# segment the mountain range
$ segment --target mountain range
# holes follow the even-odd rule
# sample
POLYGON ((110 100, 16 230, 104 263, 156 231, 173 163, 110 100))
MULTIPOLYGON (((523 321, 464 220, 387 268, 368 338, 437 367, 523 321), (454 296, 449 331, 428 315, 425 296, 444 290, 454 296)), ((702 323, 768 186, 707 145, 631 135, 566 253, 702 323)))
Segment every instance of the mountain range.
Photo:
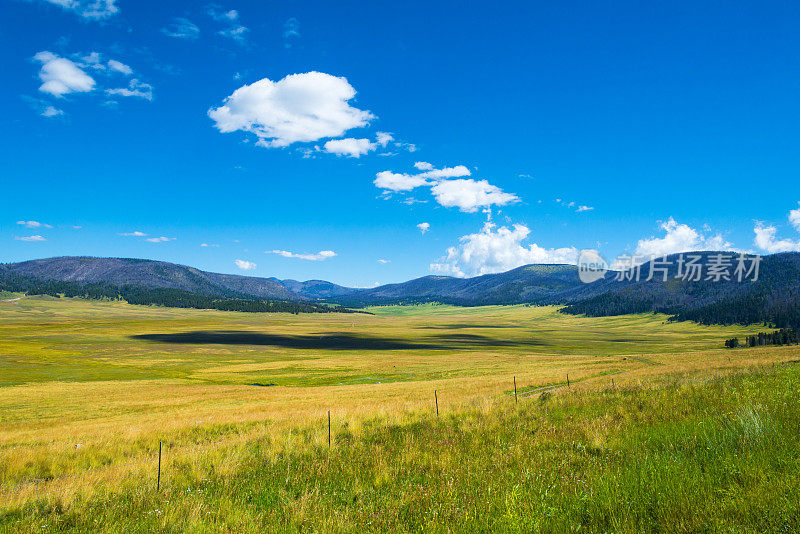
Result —
MULTIPOLYGON (((86 284, 101 283, 119 286, 172 289, 218 298, 294 301, 324 301, 353 307, 382 304, 437 302, 459 305, 550 304, 565 305, 564 312, 594 315, 609 315, 655 311, 704 322, 768 322, 782 326, 800 323, 800 253, 782 253, 761 258, 757 279, 706 279, 705 274, 698 280, 687 279, 681 272, 680 255, 670 255, 659 265, 648 263, 641 265, 639 278, 621 276, 619 272, 609 271, 604 278, 589 284, 580 282, 577 267, 572 265, 527 265, 504 272, 469 278, 426 276, 405 282, 366 289, 351 288, 320 280, 296 281, 207 272, 192 267, 159 261, 123 258, 61 257, 35 260, 0 265, 0 280, 12 277, 86 284), (655 266, 658 276, 647 276, 655 266)), ((709 264, 719 252, 685 253, 699 257, 702 264, 709 264)), ((735 255, 727 253, 732 263, 728 275, 734 275, 735 255)))

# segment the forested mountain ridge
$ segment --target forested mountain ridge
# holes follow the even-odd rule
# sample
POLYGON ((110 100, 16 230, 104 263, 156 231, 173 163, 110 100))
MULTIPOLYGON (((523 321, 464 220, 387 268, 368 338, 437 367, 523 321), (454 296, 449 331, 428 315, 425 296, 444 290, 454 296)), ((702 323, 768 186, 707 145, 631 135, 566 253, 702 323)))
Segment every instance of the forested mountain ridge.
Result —
POLYGON ((755 280, 752 276, 739 281, 735 275, 736 255, 732 253, 697 252, 684 254, 695 256, 704 264, 712 263, 718 254, 725 254, 732 264, 726 277, 686 277, 680 254, 639 265, 637 277, 610 270, 603 278, 588 285, 580 281, 577 267, 570 265, 527 265, 506 272, 469 278, 427 276, 406 282, 367 289, 348 288, 320 280, 300 281, 212 273, 185 266, 150 260, 109 258, 63 257, 0 265, 0 280, 40 280, 75 284, 66 286, 71 293, 109 293, 108 287, 125 287, 129 295, 146 294, 151 300, 157 288, 159 301, 191 302, 194 295, 218 299, 302 301, 324 301, 351 307, 386 304, 433 302, 467 306, 517 304, 564 305, 563 313, 601 316, 650 312, 666 313, 679 320, 692 320, 703 323, 763 323, 781 327, 800 327, 800 253, 782 253, 761 258, 755 280))

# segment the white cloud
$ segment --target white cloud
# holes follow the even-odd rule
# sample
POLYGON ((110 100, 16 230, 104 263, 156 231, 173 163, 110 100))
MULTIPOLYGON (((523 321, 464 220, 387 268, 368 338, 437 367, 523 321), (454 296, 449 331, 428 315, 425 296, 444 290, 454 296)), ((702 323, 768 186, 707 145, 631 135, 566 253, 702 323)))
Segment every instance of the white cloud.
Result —
POLYGON ((218 9, 218 6, 211 5, 207 10, 208 14, 215 20, 224 22, 229 21, 235 21, 239 19, 239 14, 237 10, 222 11, 218 9))
POLYGON ((20 241, 29 242, 39 242, 46 241, 47 239, 40 235, 33 235, 31 236, 15 236, 15 239, 20 241))
POLYGON ((719 234, 707 236, 685 224, 680 224, 671 217, 659 226, 667 233, 664 237, 639 240, 634 256, 644 258, 646 262, 650 257, 659 257, 675 253, 706 250, 720 251, 725 250, 732 250, 732 244, 728 242, 719 234))
POLYGON ((480 208, 487 208, 494 205, 501 206, 520 201, 516 195, 504 192, 496 186, 489 184, 487 180, 458 179, 454 180, 447 180, 436 183, 432 188, 432 192, 438 203, 445 207, 458 207, 461 211, 473 213, 480 208))
MULTIPOLYGON (((789 211, 788 218, 793 227, 800 233, 800 208, 789 211)), ((800 204, 800 202, 797 203, 800 204)))
POLYGON ((521 242, 528 238, 530 231, 526 225, 516 224, 511 228, 505 226, 497 228, 493 223, 487 222, 480 232, 461 237, 458 245, 447 249, 446 255, 430 266, 431 271, 459 277, 475 276, 506 271, 527 264, 576 264, 579 252, 575 247, 549 249, 533 244, 524 247, 521 242))
POLYGON ((290 17, 284 24, 284 31, 283 35, 284 39, 296 38, 300 38, 300 24, 298 19, 294 17, 290 17))
POLYGON ((394 140, 393 134, 386 132, 376 132, 376 143, 382 147, 386 147, 388 144, 394 140))
POLYGON ((388 171, 381 171, 376 174, 376 178, 373 183, 379 188, 391 191, 410 191, 418 187, 432 185, 428 180, 417 175, 401 174, 388 171))
POLYGON ((473 213, 482 208, 489 208, 493 206, 503 206, 520 200, 516 195, 504 192, 498 187, 491 184, 486 180, 462 179, 451 179, 471 175, 470 171, 466 166, 462 165, 437 169, 427 162, 417 162, 413 165, 419 170, 424 170, 417 174, 403 174, 390 171, 382 171, 377 174, 373 184, 387 192, 410 191, 418 187, 427 186, 431 187, 431 191, 437 202, 444 207, 458 207, 461 211, 473 213))
POLYGON ((130 75, 134 72, 131 67, 114 59, 110 59, 107 63, 108 68, 114 71, 121 73, 125 75, 130 75))
POLYGON ((41 116, 49 118, 60 116, 64 114, 63 110, 56 108, 51 105, 47 105, 41 112, 41 116))
POLYGON ((436 169, 432 167, 425 172, 418 174, 419 177, 435 179, 435 180, 458 177, 470 176, 472 174, 467 167, 463 165, 458 165, 454 167, 446 167, 442 169, 436 169))
POLYGON ((227 29, 221 30, 216 33, 219 35, 231 39, 240 44, 244 44, 246 40, 246 36, 250 29, 241 25, 235 25, 227 29))
POLYGON ((134 78, 130 80, 128 88, 123 88, 107 89, 105 94, 127 97, 135 97, 142 98, 151 102, 153 98, 153 89, 151 85, 140 81, 134 78))
POLYGON ((411 153, 416 152, 417 148, 415 144, 411 143, 403 142, 395 142, 395 146, 404 149, 409 152, 411 153))
POLYGON ((390 260, 382 259, 377 259, 378 263, 385 264, 390 263, 390 260))
POLYGON ((170 238, 162 236, 160 237, 147 238, 146 241, 154 243, 158 243, 172 241, 177 239, 175 238, 170 238))
POLYGON ((38 77, 43 82, 38 91, 50 94, 56 97, 61 97, 66 94, 78 92, 91 92, 95 86, 95 80, 87 74, 74 62, 48 51, 40 51, 33 58, 43 64, 38 77))
POLYGON ((365 127, 374 116, 369 112, 352 107, 348 103, 357 93, 344 77, 336 77, 325 73, 313 72, 289 75, 275 83, 266 78, 249 85, 242 86, 226 99, 223 105, 209 110, 208 114, 219 131, 225 133, 236 131, 251 132, 257 136, 259 145, 269 147, 284 147, 296 142, 312 142, 327 137, 339 137, 352 128, 365 127))
POLYGON ((327 141, 324 145, 324 149, 326 152, 358 158, 376 148, 376 144, 365 138, 362 139, 348 138, 327 141))
POLYGON ((17 221, 16 224, 24 226, 28 228, 52 228, 51 225, 32 220, 28 221, 17 221))
POLYGON ((594 210, 594 207, 592 207, 584 205, 580 205, 577 209, 576 212, 581 212, 594 210))
POLYGON ((198 26, 186 18, 178 17, 174 18, 172 23, 161 29, 162 33, 170 37, 182 39, 194 40, 198 38, 200 34, 200 30, 198 26))
POLYGON ((199 246, 204 247, 219 247, 219 245, 217 244, 211 244, 203 243, 199 246))
POLYGON ((132 231, 134 232, 121 233, 117 234, 121 236, 134 237, 144 237, 149 235, 140 231, 132 231))
POLYGON ((776 240, 777 227, 771 225, 767 226, 760 222, 754 227, 755 238, 754 242, 757 247, 770 254, 784 252, 791 252, 795 251, 800 252, 800 241, 793 241, 789 239, 776 240))
POLYGON ((237 258, 234 262, 236 266, 240 269, 245 270, 253 270, 257 268, 257 264, 249 261, 238 259, 237 258))
POLYGON ((417 225, 417 228, 422 232, 420 233, 424 234, 430 230, 430 224, 426 222, 422 222, 417 225))
POLYGON ((72 11, 84 18, 92 20, 99 20, 107 18, 117 13, 119 10, 115 4, 115 0, 44 0, 50 3, 59 6, 66 10, 72 11))
POLYGON ((267 251, 268 254, 276 254, 288 258, 292 258, 313 261, 322 261, 336 256, 337 255, 334 251, 328 250, 324 250, 314 254, 299 254, 283 250, 274 250, 270 251, 267 251))

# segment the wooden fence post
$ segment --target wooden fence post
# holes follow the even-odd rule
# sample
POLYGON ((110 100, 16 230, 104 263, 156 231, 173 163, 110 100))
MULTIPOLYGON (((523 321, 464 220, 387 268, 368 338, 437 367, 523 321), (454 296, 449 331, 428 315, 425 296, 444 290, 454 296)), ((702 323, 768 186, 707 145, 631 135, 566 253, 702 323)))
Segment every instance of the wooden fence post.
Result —
POLYGON ((437 419, 439 416, 438 401, 438 397, 436 389, 434 392, 435 396, 436 410, 437 419))
POLYGON ((517 396, 517 389, 515 375, 514 377, 514 391, 515 403, 519 402, 518 401, 517 396))
POLYGON ((159 444, 158 468, 157 483, 157 491, 161 490, 160 489, 161 466, 162 448, 162 441, 160 441, 159 444))

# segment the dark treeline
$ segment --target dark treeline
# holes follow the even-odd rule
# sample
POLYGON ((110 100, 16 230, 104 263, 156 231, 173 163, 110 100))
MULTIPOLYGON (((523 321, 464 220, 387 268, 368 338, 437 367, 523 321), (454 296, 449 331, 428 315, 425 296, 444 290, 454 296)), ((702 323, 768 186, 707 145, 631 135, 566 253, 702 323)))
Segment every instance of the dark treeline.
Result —
POLYGON ((800 335, 798 335, 798 331, 790 328, 783 328, 774 332, 762 332, 745 338, 744 344, 741 344, 738 338, 732 338, 725 341, 725 347, 730 348, 735 348, 744 346, 749 347, 753 347, 771 345, 797 345, 800 341, 800 335))
POLYGON ((560 310, 564 313, 597 317, 639 313, 663 313, 669 315, 671 321, 692 321, 703 324, 735 325, 762 324, 769 327, 800 329, 800 290, 769 291, 765 289, 743 295, 723 298, 711 303, 692 308, 685 304, 656 304, 651 300, 627 293, 608 293, 568 305, 560 310))
POLYGON ((47 295, 55 297, 67 297, 100 300, 122 300, 134 305, 152 305, 179 308, 212 309, 228 311, 259 313, 329 313, 333 312, 362 313, 345 308, 299 301, 258 300, 250 298, 222 298, 204 295, 178 289, 135 286, 117 286, 105 283, 85 283, 65 281, 42 280, 5 273, 0 275, 0 290, 24 293, 28 295, 47 295))
POLYGON ((702 324, 721 324, 725 325, 740 324, 763 324, 779 328, 789 328, 800 329, 800 296, 798 290, 776 292, 760 292, 727 299, 691 310, 683 311, 675 314, 673 320, 688 320, 698 322, 702 324))

